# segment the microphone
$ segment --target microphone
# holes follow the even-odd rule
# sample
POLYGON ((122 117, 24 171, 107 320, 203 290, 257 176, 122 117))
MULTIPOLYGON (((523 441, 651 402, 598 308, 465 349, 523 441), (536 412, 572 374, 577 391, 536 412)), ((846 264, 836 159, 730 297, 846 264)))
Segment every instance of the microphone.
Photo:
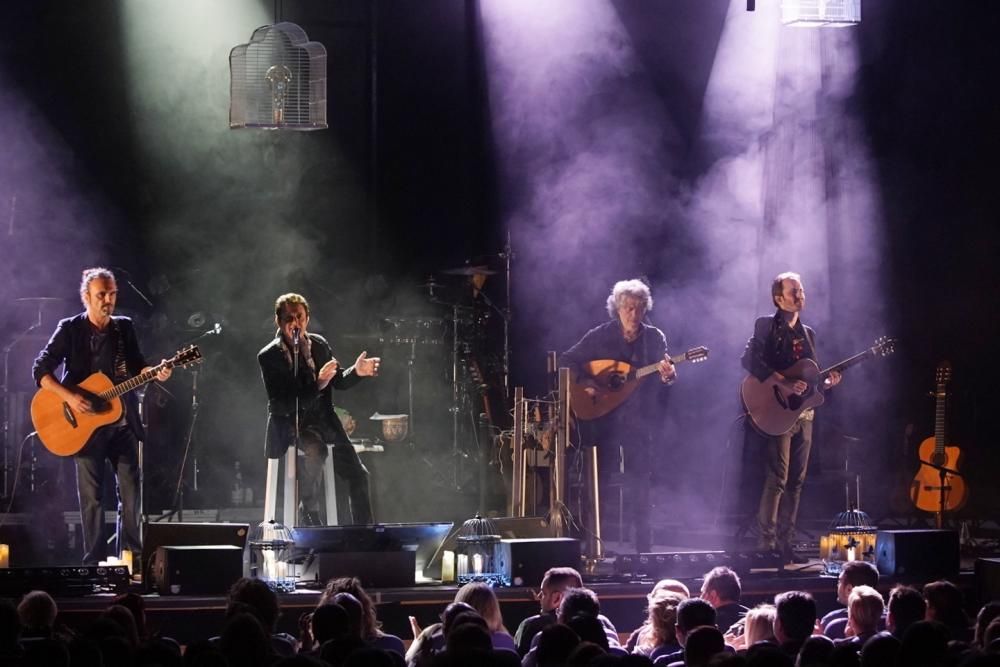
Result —
POLYGON ((299 346, 300 332, 300 328, 296 327, 292 330, 293 345, 297 354, 299 346))
POLYGON ((216 335, 220 335, 222 331, 222 327, 220 323, 215 323, 213 329, 212 328, 212 333, 216 335))

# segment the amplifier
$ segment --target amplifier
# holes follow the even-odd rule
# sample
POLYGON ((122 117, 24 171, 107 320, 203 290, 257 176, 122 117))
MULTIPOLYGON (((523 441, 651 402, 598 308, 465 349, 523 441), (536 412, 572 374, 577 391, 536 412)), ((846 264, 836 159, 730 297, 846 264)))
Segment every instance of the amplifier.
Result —
POLYGON ((912 581, 925 581, 940 577, 958 576, 960 567, 960 548, 958 531, 952 530, 922 530, 880 530, 877 534, 876 551, 877 567, 880 575, 912 581))
POLYGON ((154 585, 161 595, 174 594, 197 595, 226 594, 232 585, 243 576, 243 549, 232 545, 194 545, 192 546, 158 546, 152 565, 152 570, 154 585))
POLYGON ((125 566, 66 566, 64 567, 28 568, 14 568, 0 569, 0 596, 9 597, 17 597, 33 590, 43 590, 54 596, 71 597, 90 595, 98 593, 127 593, 129 582, 129 572, 125 566))
POLYGON ((365 588, 393 588, 414 586, 416 582, 416 551, 406 550, 404 551, 341 552, 321 552, 314 554, 315 563, 304 569, 303 580, 314 576, 318 582, 326 582, 335 577, 357 577, 365 588))
POLYGON ((752 570, 764 569, 781 570, 784 564, 781 552, 768 550, 755 550, 751 551, 704 551, 647 553, 619 555, 615 561, 615 573, 629 577, 654 579, 667 578, 691 578, 700 577, 713 568, 719 566, 726 566, 740 574, 747 574, 752 570))
POLYGON ((501 539, 498 572, 507 576, 512 586, 539 586, 546 571, 553 567, 571 567, 579 569, 581 561, 580 541, 572 538, 536 538, 532 539, 501 539))

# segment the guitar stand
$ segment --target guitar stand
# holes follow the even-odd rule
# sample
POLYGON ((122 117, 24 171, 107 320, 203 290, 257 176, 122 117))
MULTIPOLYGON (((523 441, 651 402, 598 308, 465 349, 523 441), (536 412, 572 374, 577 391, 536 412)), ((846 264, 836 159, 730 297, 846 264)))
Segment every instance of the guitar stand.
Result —
POLYGON ((948 483, 948 476, 965 477, 959 471, 928 461, 920 459, 920 463, 937 470, 939 474, 939 487, 926 487, 925 490, 937 491, 939 498, 939 508, 935 515, 935 526, 938 530, 943 528, 945 508, 947 504, 947 497, 948 493, 952 488, 948 483))

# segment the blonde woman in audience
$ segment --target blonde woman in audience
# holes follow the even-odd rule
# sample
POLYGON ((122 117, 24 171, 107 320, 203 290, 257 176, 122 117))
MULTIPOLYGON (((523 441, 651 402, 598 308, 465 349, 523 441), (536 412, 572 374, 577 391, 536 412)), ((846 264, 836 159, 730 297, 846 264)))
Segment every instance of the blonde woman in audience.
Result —
MULTIPOLYGON (((776 643, 773 627, 776 616, 775 606, 771 604, 760 604, 748 611, 742 622, 743 633, 737 634, 731 630, 725 636, 726 643, 737 650, 744 650, 760 641, 768 641, 776 643)), ((733 626, 738 629, 738 624, 733 626)))
MULTIPOLYGON (((665 579, 659 581, 647 596, 647 618, 639 628, 632 632, 624 648, 629 652, 648 656, 657 646, 665 642, 668 634, 675 641, 673 626, 676 620, 676 607, 680 600, 690 597, 687 587, 681 582, 671 579, 665 579), (665 609, 656 610, 657 604, 662 599, 676 600, 673 603, 673 620, 669 622, 670 628, 669 632, 663 633, 658 637, 653 623, 655 614, 667 614, 665 609)), ((667 624, 666 616, 661 616, 661 628, 666 628, 667 624)), ((669 606, 671 602, 667 602, 662 605, 669 606)))

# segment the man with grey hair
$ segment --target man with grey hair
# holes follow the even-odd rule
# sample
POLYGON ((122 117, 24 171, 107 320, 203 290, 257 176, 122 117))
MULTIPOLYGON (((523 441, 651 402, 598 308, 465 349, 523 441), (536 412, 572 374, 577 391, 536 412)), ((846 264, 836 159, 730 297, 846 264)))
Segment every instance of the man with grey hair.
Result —
POLYGON ((607 309, 610 320, 592 329, 560 357, 560 365, 569 367, 590 396, 596 395, 598 387, 581 372, 586 363, 597 360, 617 360, 638 368, 659 362, 659 375, 662 384, 647 382, 639 386, 634 395, 605 416, 588 423, 590 433, 583 433, 583 444, 599 445, 603 470, 617 468, 618 452, 622 452, 631 508, 630 515, 634 528, 634 542, 637 552, 649 551, 652 537, 649 520, 649 488, 651 484, 651 457, 655 434, 662 429, 663 408, 657 405, 662 398, 660 387, 674 383, 676 370, 670 360, 664 332, 643 321, 654 303, 648 286, 639 279, 617 281, 607 300, 607 309))

